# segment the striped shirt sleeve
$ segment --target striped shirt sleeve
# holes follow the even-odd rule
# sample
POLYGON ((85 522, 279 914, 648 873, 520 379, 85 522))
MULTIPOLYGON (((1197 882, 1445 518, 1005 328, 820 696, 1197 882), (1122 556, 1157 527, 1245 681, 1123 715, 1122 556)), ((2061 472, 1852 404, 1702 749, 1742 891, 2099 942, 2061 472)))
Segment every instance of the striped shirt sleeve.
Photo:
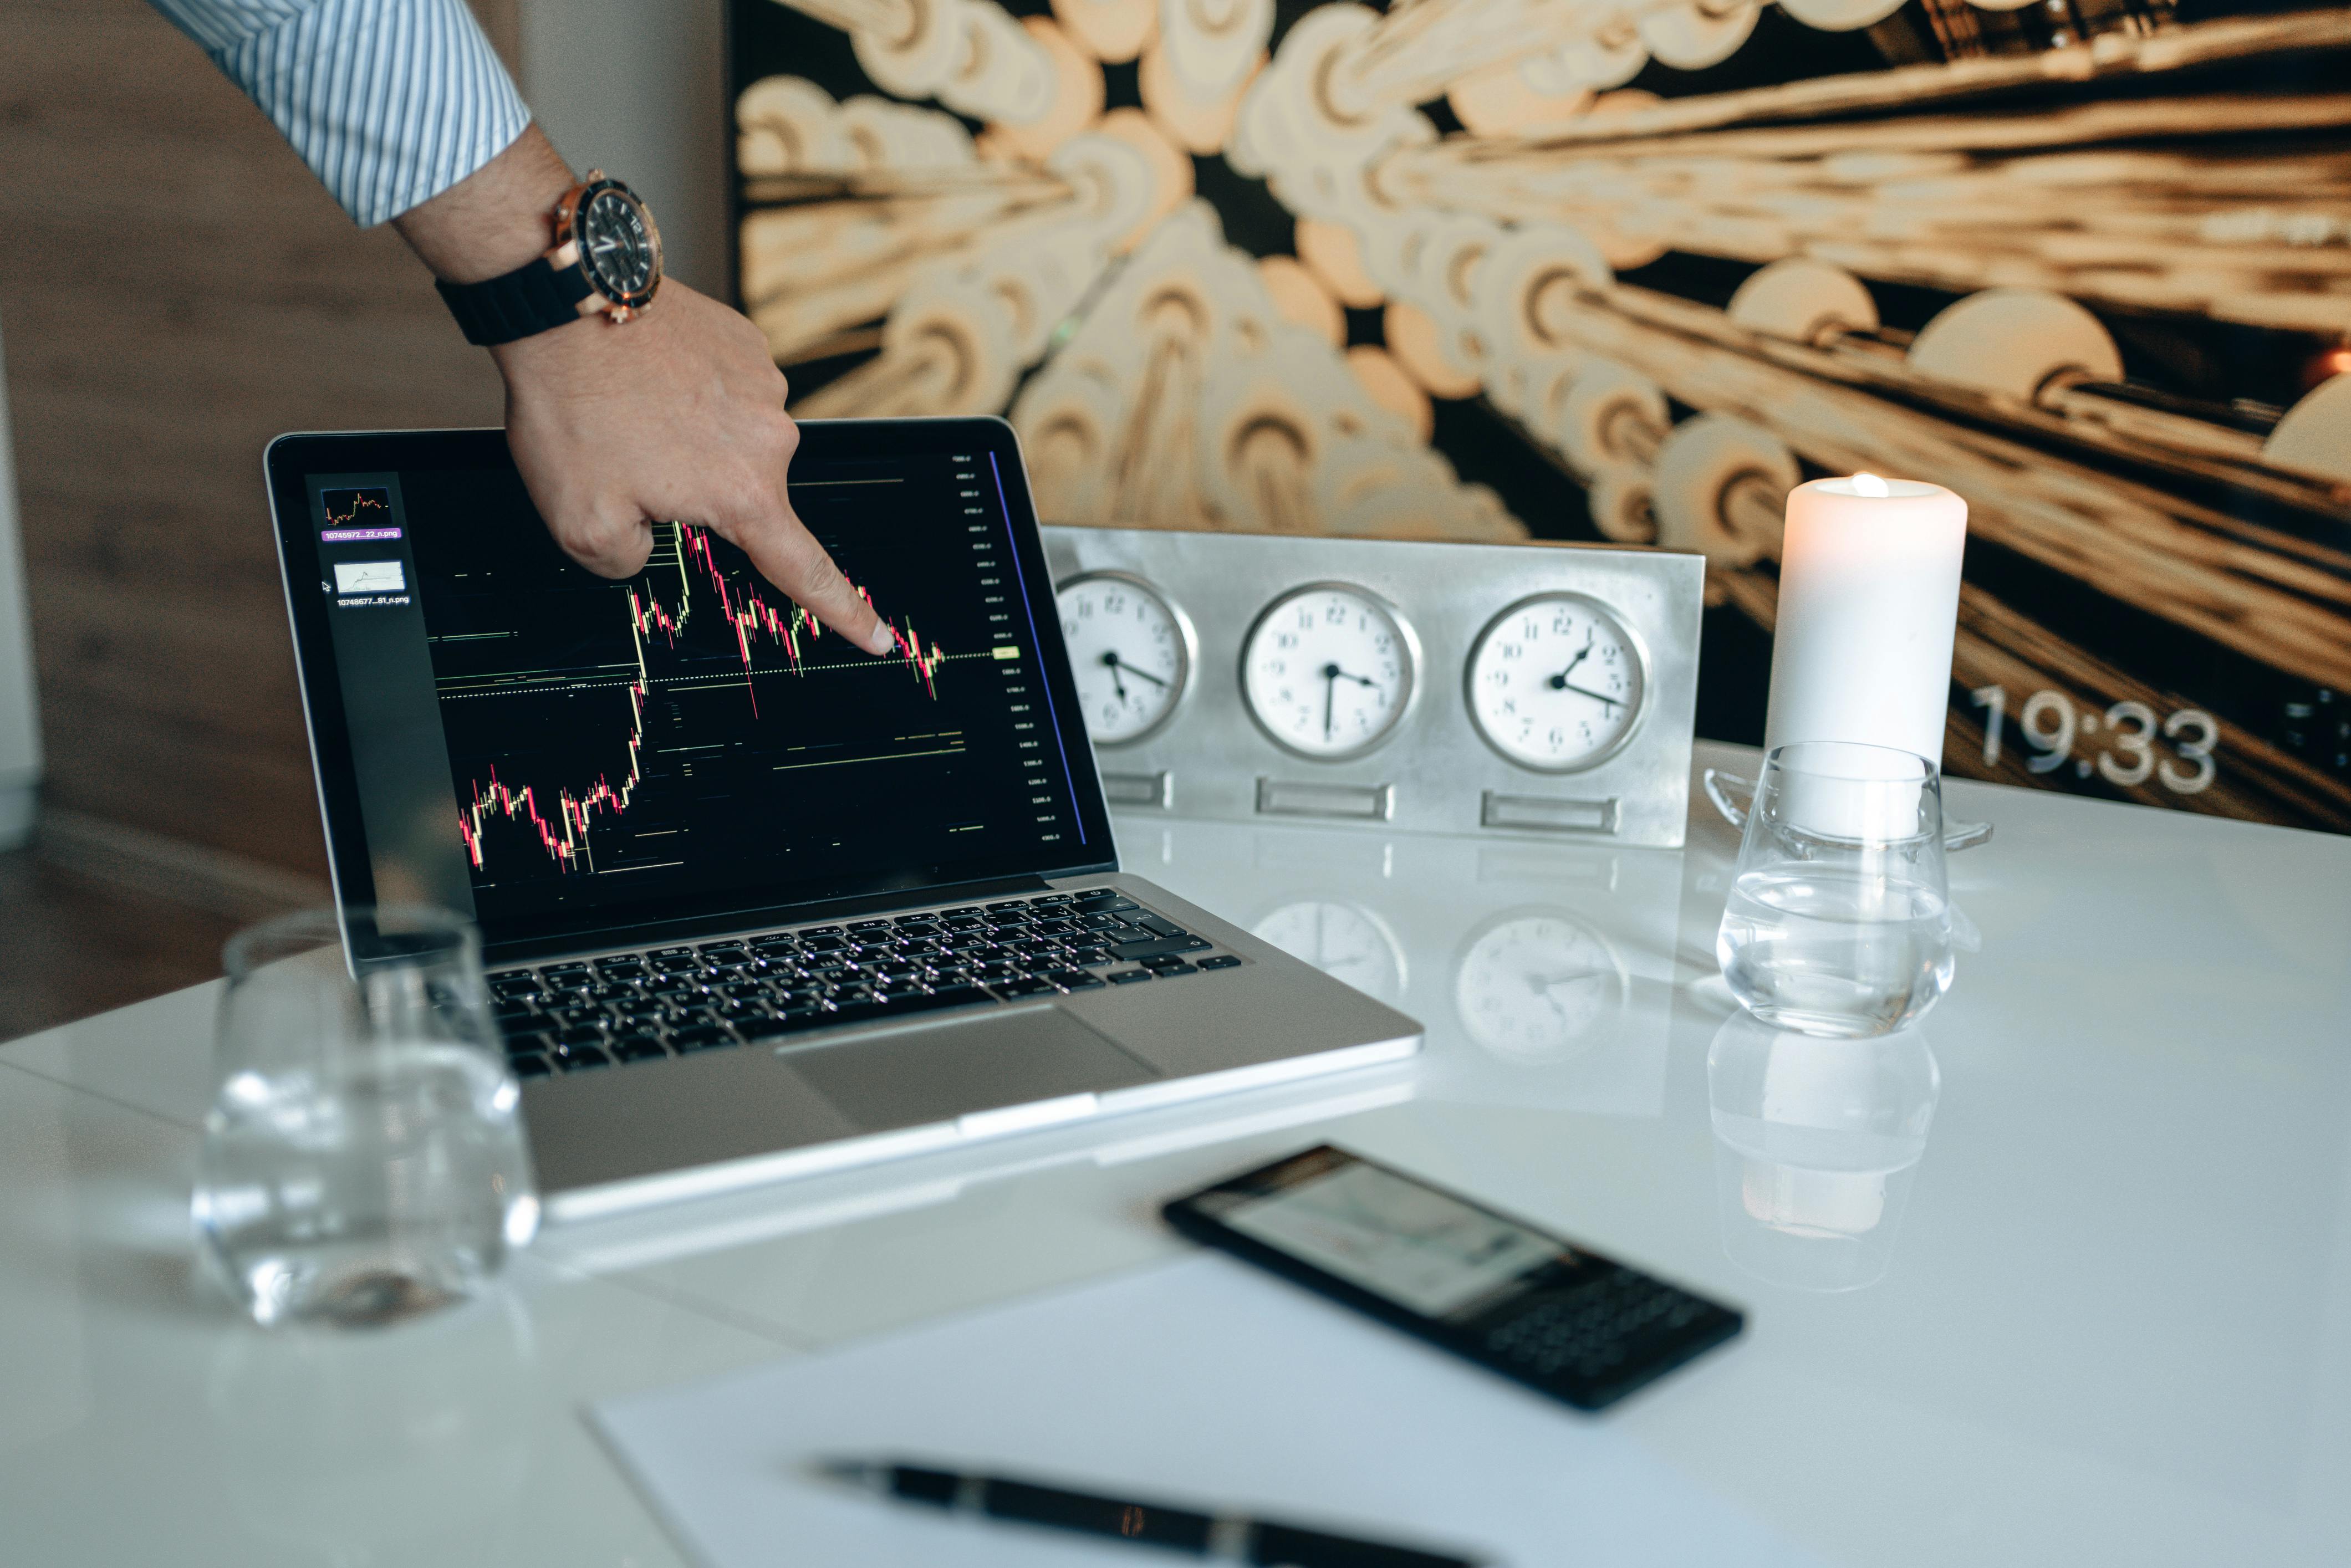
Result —
POLYGON ((199 44, 266 113, 347 212, 363 227, 381 224, 439 194, 482 166, 513 142, 529 122, 530 113, 464 0, 151 0, 157 9, 199 44))

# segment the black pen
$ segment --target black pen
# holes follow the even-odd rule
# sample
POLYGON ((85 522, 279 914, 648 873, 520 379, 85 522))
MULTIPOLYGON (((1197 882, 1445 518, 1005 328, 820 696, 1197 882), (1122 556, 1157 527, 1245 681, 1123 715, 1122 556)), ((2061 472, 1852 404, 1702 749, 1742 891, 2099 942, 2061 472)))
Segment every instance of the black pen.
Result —
POLYGON ((818 1475, 873 1493, 942 1509, 1155 1545, 1196 1556, 1292 1568, 1478 1568, 1480 1560, 1381 1543, 1243 1517, 1212 1515, 1151 1502, 1117 1500, 998 1477, 966 1475, 895 1462, 834 1459, 815 1465, 818 1475))

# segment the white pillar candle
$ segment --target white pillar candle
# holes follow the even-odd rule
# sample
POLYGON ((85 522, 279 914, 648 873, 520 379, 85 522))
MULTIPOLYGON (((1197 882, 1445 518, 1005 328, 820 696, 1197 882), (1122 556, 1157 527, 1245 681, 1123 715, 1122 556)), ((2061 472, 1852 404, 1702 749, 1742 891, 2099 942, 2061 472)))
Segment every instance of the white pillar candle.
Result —
POLYGON ((1842 741, 1899 748, 1941 766, 1967 517, 1966 502, 1940 486, 1862 475, 1806 482, 1787 496, 1765 743, 1766 749, 1801 741, 1842 741))

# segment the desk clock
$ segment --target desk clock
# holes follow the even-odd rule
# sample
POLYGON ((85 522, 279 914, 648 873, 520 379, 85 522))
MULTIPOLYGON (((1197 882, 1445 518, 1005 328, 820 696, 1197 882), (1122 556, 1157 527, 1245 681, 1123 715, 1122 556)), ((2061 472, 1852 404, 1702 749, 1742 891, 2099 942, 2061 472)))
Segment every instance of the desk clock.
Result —
POLYGON ((1704 560, 1695 554, 1571 545, 1497 545, 1052 526, 1044 530, 1079 694, 1112 803, 1186 816, 1248 820, 1301 818, 1421 831, 1671 847, 1683 841, 1693 720, 1704 560))

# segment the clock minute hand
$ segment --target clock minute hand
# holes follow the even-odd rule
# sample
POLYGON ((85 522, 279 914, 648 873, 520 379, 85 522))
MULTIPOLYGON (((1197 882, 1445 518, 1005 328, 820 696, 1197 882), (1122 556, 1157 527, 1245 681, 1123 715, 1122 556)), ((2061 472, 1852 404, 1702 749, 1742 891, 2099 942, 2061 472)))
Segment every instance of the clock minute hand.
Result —
POLYGON ((1554 677, 1553 684, 1556 688, 1573 692, 1602 702, 1611 706, 1622 706, 1621 700, 1586 688, 1565 682, 1563 678, 1554 677))
POLYGON ((1326 740, 1330 739, 1333 726, 1336 681, 1343 672, 1333 663, 1326 664, 1322 672, 1326 684, 1326 701, 1324 732, 1326 740))
POLYGON ((1123 670, 1165 688, 1169 685, 1167 681, 1125 661, 1118 655, 1114 650, 1109 650, 1102 656, 1102 662, 1116 670, 1123 670))

